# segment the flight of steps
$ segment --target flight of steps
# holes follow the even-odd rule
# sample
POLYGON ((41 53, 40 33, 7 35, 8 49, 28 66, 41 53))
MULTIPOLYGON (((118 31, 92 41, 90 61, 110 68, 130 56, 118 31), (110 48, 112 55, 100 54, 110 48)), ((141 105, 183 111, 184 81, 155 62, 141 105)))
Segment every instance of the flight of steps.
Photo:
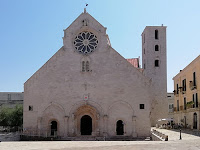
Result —
POLYGON ((103 141, 106 139, 104 137, 100 137, 86 136, 82 136, 78 137, 66 137, 61 139, 61 140, 66 141, 103 141))

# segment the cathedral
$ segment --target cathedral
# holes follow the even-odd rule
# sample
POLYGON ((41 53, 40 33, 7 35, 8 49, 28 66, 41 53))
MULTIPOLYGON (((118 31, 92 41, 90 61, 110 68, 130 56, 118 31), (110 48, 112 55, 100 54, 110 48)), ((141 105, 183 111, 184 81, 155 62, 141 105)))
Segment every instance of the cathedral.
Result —
POLYGON ((58 136, 64 139, 70 138, 93 137, 97 138, 103 137, 107 139, 121 137, 140 138, 150 136, 150 128, 156 124, 156 120, 167 116, 167 105, 165 105, 167 97, 166 59, 166 26, 147 26, 142 33, 142 67, 140 67, 139 58, 131 59, 126 59, 119 54, 116 50, 112 48, 109 37, 106 33, 106 28, 90 15, 86 10, 67 28, 64 30, 63 45, 48 61, 25 82, 24 87, 24 111, 23 122, 24 134, 35 134, 41 136, 58 136))

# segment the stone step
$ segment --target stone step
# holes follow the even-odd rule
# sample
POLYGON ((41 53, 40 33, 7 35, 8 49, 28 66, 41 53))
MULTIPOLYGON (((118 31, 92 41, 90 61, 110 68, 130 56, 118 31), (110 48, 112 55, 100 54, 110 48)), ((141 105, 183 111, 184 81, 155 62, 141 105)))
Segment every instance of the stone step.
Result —
POLYGON ((60 140, 67 141, 103 141, 106 139, 103 137, 96 137, 86 136, 83 136, 79 137, 65 137, 60 140))

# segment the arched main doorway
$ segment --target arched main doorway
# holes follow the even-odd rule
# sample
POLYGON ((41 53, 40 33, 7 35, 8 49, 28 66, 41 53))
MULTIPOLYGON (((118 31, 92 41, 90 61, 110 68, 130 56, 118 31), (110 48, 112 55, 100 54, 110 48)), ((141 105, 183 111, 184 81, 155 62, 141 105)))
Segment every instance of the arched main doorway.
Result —
POLYGON ((81 131, 81 135, 91 135, 92 133, 92 118, 89 116, 88 115, 84 115, 81 119, 80 129, 81 131))
POLYGON ((193 129, 197 129, 197 113, 194 113, 193 118, 193 129))
POLYGON ((116 124, 116 131, 117 135, 124 135, 124 124, 122 120, 118 120, 116 124))
POLYGON ((51 136, 56 136, 57 134, 57 122, 55 121, 51 121, 51 136))

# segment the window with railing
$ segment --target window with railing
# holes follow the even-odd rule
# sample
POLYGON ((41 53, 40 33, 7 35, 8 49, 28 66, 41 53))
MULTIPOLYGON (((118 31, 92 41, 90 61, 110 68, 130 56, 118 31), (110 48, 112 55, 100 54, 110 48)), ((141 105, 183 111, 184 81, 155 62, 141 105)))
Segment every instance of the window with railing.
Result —
POLYGON ((195 107, 198 108, 198 93, 196 93, 195 96, 196 97, 195 100, 195 107))
POLYGON ((185 93, 186 89, 186 79, 185 79, 183 80, 182 81, 182 89, 183 95, 185 93))
POLYGON ((192 98, 193 102, 193 109, 195 106, 195 97, 194 93, 192 98))
POLYGON ((196 74, 197 73, 193 72, 193 86, 196 86, 196 74))
POLYGON ((177 83, 176 88, 176 94, 179 94, 179 87, 177 83))

